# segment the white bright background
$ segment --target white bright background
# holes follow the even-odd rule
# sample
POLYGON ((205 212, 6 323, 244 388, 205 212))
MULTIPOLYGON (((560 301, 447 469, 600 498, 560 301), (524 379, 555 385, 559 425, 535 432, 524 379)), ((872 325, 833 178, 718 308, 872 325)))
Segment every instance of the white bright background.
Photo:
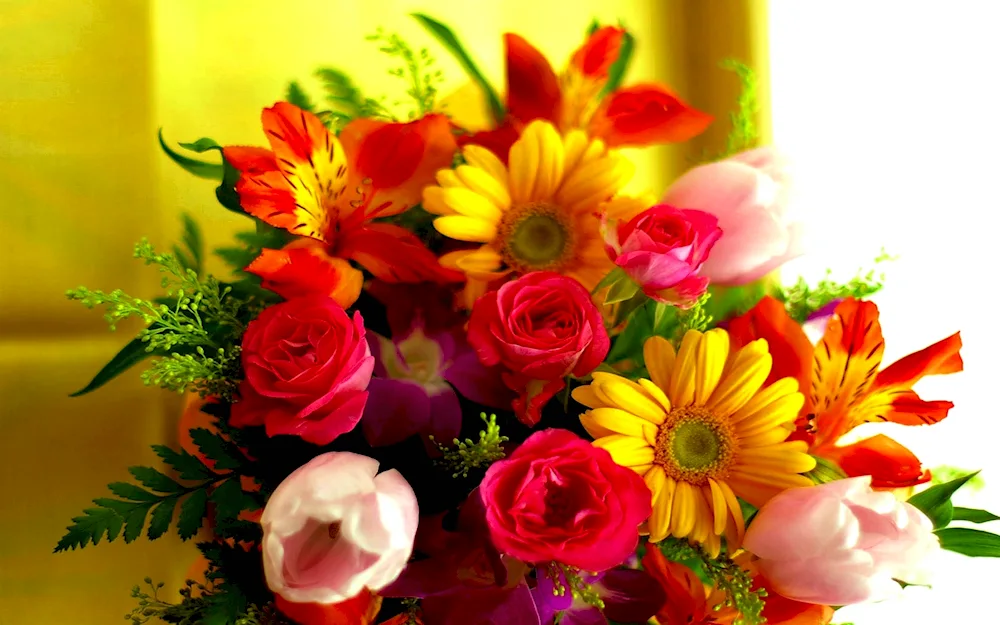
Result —
MULTIPOLYGON (((982 491, 957 494, 956 503, 1000 511, 1000 420, 997 311, 1000 195, 1000 37, 996 37, 1000 3, 994 0, 770 0, 774 143, 794 160, 801 206, 811 230, 810 254, 783 269, 786 280, 802 274, 815 281, 830 267, 836 277, 849 278, 859 267, 868 267, 883 246, 900 260, 884 265, 888 287, 874 298, 880 307, 888 363, 961 329, 965 372, 927 379, 916 387, 925 399, 950 399, 957 405, 945 421, 932 427, 881 428, 914 450, 928 466, 946 465, 982 470, 987 485, 982 491)), ((1000 623, 994 603, 1000 574, 1000 559, 977 559, 943 553, 933 589, 907 588, 902 600, 842 609, 833 622, 861 625, 939 625, 943 623, 1000 623)), ((1000 521, 981 527, 1000 533, 1000 521)))

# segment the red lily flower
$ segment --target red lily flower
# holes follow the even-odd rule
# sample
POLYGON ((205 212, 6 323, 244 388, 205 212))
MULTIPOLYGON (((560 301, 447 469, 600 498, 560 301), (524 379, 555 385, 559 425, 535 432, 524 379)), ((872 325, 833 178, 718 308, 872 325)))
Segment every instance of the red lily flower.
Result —
POLYGON ((506 104, 508 114, 498 128, 459 137, 459 144, 471 143, 487 147, 506 163, 508 151, 524 126, 536 119, 548 120, 563 132, 574 129, 585 129, 590 136, 601 139, 609 146, 638 146, 685 141, 703 132, 713 117, 689 106, 664 85, 649 83, 620 88, 600 97, 609 77, 609 70, 618 59, 625 31, 617 27, 606 26, 595 30, 574 54, 564 72, 558 76, 543 55, 522 37, 511 33, 505 35, 507 79, 506 104))
POLYGON ((261 277, 264 286, 287 298, 317 292, 329 295, 346 308, 360 295, 364 275, 347 261, 355 261, 377 277, 387 282, 460 282, 462 274, 441 267, 437 259, 413 233, 401 227, 371 220, 398 214, 418 204, 423 186, 432 183, 436 170, 450 166, 457 147, 447 117, 432 114, 406 124, 363 119, 354 120, 336 136, 316 116, 284 101, 262 112, 262 125, 272 149, 232 146, 224 148, 224 158, 242 174, 235 187, 244 210, 271 225, 302 237, 280 250, 265 250, 246 270, 261 277))
POLYGON ((838 305, 821 341, 814 347, 798 324, 788 316, 782 303, 766 296, 751 311, 731 321, 728 331, 734 344, 742 346, 757 338, 766 338, 774 363, 767 384, 784 377, 796 378, 806 399, 793 437, 810 442, 810 453, 836 462, 850 476, 872 475, 872 485, 878 488, 908 487, 928 481, 931 473, 922 469, 919 459, 908 449, 887 436, 879 435, 845 446, 838 446, 837 441, 858 425, 867 422, 891 422, 907 425, 933 424, 944 419, 953 405, 950 401, 923 401, 911 388, 925 375, 954 373, 962 370, 961 339, 958 333, 905 357, 881 370, 884 345, 877 306, 872 302, 847 299, 838 305))

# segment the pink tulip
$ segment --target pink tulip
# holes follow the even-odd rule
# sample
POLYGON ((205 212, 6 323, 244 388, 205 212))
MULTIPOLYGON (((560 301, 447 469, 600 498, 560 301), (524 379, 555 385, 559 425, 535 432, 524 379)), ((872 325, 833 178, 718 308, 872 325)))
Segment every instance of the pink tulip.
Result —
POLYGON ((684 174, 669 188, 662 201, 675 207, 701 210, 716 216, 723 234, 699 272, 714 284, 726 286, 740 286, 759 279, 802 253, 802 224, 794 220, 789 213, 789 178, 785 163, 772 147, 763 147, 734 155, 727 159, 697 167, 684 174))
POLYGON ((899 592, 901 588, 894 580, 915 583, 927 582, 929 560, 940 548, 929 519, 910 504, 899 501, 892 493, 872 491, 870 475, 836 481, 812 487, 790 489, 776 496, 759 511, 747 531, 743 546, 758 557, 757 565, 774 590, 785 597, 802 602, 838 606, 885 599, 899 592))
POLYGON ((296 603, 335 603, 350 599, 366 588, 377 591, 395 580, 404 568, 412 551, 418 520, 418 505, 412 488, 396 470, 390 470, 377 475, 378 462, 372 458, 347 452, 331 452, 320 455, 296 470, 281 483, 269 499, 262 516, 264 568, 268 587, 286 600, 296 603))

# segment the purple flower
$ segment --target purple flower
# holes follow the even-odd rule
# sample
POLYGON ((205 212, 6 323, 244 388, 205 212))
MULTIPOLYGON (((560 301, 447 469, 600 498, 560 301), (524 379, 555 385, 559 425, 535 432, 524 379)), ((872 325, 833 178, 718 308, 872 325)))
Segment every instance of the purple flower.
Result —
POLYGON ((397 443, 415 434, 433 435, 438 442, 449 442, 458 435, 461 427, 462 415, 457 392, 471 401, 488 406, 509 409, 513 396, 501 382, 499 369, 483 367, 467 342, 461 328, 441 330, 428 335, 420 315, 415 315, 408 330, 391 339, 369 332, 368 339, 375 361, 374 376, 368 387, 369 395, 362 422, 365 439, 373 446, 383 446, 397 443))
MULTIPOLYGON (((660 608, 666 599, 663 590, 653 577, 643 571, 620 568, 611 570, 595 575, 584 575, 584 581, 591 584, 605 605, 603 611, 571 596, 568 588, 563 595, 554 594, 555 585, 552 579, 538 570, 538 582, 532 593, 542 625, 552 624, 557 613, 562 612, 558 625, 606 625, 609 618, 615 622, 646 623, 660 608)), ((562 586, 567 587, 563 577, 560 581, 562 586)))

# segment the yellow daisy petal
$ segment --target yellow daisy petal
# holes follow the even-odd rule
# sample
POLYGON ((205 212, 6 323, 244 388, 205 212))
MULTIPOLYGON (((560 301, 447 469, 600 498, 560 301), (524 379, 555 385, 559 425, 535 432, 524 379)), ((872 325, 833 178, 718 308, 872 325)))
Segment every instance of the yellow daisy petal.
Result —
POLYGON ((620 435, 613 435, 600 438, 594 441, 593 445, 609 452, 617 465, 628 467, 636 467, 653 463, 654 457, 654 450, 643 439, 620 435))
POLYGON ((651 381, 646 379, 639 379, 638 383, 641 387, 651 397, 656 400, 665 411, 669 412, 671 408, 671 404, 669 399, 661 388, 656 385, 651 381))
POLYGON ((564 145, 564 171, 566 176, 572 173, 582 159, 590 144, 587 136, 585 132, 581 130, 572 130, 565 136, 564 145))
POLYGON ((600 210, 608 219, 623 223, 628 221, 646 210, 650 207, 656 204, 656 198, 651 195, 642 195, 637 197, 627 196, 620 196, 606 202, 601 205, 600 210))
POLYGON ((813 470, 817 464, 815 458, 807 454, 801 453, 782 445, 773 445, 741 449, 738 460, 732 470, 750 472, 763 471, 774 471, 786 473, 803 473, 813 470))
POLYGON ((709 410, 722 415, 731 415, 746 404, 758 391, 770 372, 773 357, 767 352, 767 343, 761 338, 745 346, 736 354, 711 398, 705 405, 709 410))
MULTIPOLYGON (((769 404, 762 406, 755 412, 749 414, 735 424, 738 435, 742 437, 749 437, 770 429, 795 422, 804 403, 804 398, 801 393, 793 392, 793 393, 779 397, 769 404)), ((756 403, 752 399, 750 403, 756 403)))
POLYGON ((599 399, 594 390, 593 385, 585 385, 573 389, 571 395, 574 400, 581 404, 590 408, 597 408, 610 406, 599 399))
POLYGON ((694 499, 695 491, 693 486, 687 482, 677 481, 671 516, 671 535, 678 538, 685 538, 692 532, 696 518, 696 503, 694 499))
POLYGON ((705 541, 712 532, 713 524, 713 514, 709 503, 704 496, 703 489, 692 485, 693 496, 692 496, 695 506, 695 521, 690 536, 695 541, 700 543, 705 541))
POLYGON ((741 455, 750 449, 756 448, 760 448, 782 442, 792 433, 779 425, 748 435, 737 434, 740 444, 741 450, 741 455))
POLYGON ((600 430, 605 430, 615 433, 642 439, 649 444, 654 444, 655 442, 657 428, 648 421, 623 410, 615 408, 597 408, 587 412, 580 416, 581 423, 591 436, 597 438, 606 434, 599 435, 591 432, 591 425, 600 430))
POLYGON ((510 193, 513 202, 517 204, 529 203, 534 196, 534 190, 539 170, 541 151, 539 131, 528 132, 530 128, 525 130, 511 148, 508 162, 510 193))
POLYGON ((656 402, 643 391, 642 387, 633 382, 617 375, 600 372, 594 372, 593 377, 594 381, 593 386, 598 399, 638 416, 656 425, 663 423, 666 413, 656 402))
POLYGON ((721 538, 718 534, 710 533, 706 540, 703 542, 702 546, 707 555, 711 558, 716 558, 721 552, 721 538))
POLYGON ((713 530, 714 534, 718 535, 722 534, 725 530, 727 519, 729 513, 724 493, 719 485, 715 480, 709 479, 707 485, 702 488, 707 489, 706 499, 712 502, 712 506, 714 523, 713 524, 713 530))
POLYGON ((443 235, 456 240, 487 243, 491 241, 496 237, 497 229, 496 224, 471 217, 456 215, 449 215, 434 219, 434 226, 443 235))
MULTIPOLYGON (((455 211, 448 206, 444 200, 444 188, 440 186, 426 186, 422 192, 422 206, 427 212, 437 215, 456 215, 455 211)), ((452 171, 450 170, 441 170, 444 171, 452 171)))
POLYGON ((444 204, 456 214, 477 218, 492 223, 498 223, 502 216, 501 209, 485 197, 463 186, 444 189, 441 200, 444 204))
MULTIPOLYGON (((664 474, 664 478, 660 492, 654 504, 651 516, 648 522, 650 534, 649 541, 654 542, 660 542, 670 534, 672 512, 676 488, 676 482, 664 474)), ((659 468, 662 475, 662 468, 654 466, 654 470, 659 468)), ((651 481, 647 479, 647 486, 651 481)))
POLYGON ((768 386, 763 388, 749 401, 742 407, 732 415, 731 420, 735 423, 747 418, 753 415, 775 401, 784 396, 794 394, 798 389, 798 382, 793 378, 786 377, 778 380, 768 386))
POLYGON ((473 145, 468 145, 463 148, 462 153, 465 160, 468 164, 483 170, 507 188, 509 184, 508 179, 508 172, 502 161, 495 156, 491 151, 481 146, 473 145))
POLYGON ((563 139, 555 128, 549 123, 540 121, 530 123, 525 132, 531 131, 533 126, 537 128, 539 136, 538 142, 540 151, 538 162, 538 169, 531 200, 537 201, 550 199, 556 192, 563 180, 564 164, 564 150, 563 139))
POLYGON ((465 186, 456 174, 456 171, 451 169, 441 169, 436 173, 435 178, 439 186, 447 188, 456 187, 461 187, 465 186))
MULTIPOLYGON (((740 504, 735 494, 726 481, 719 481, 715 482, 723 494, 725 501, 737 535, 736 538, 737 544, 741 544, 745 531, 745 521, 740 504)), ((727 531, 730 525, 727 521, 727 531)), ((727 542, 731 538, 727 536, 727 542)), ((736 545, 730 545, 732 548, 736 545)))
POLYGON ((729 352, 729 334, 723 329, 714 329, 704 333, 698 345, 697 360, 695 370, 695 384, 694 405, 703 405, 708 401, 720 381, 729 352))
POLYGON ((621 190, 632 176, 634 169, 631 163, 620 158, 606 157, 578 166, 571 176, 566 177, 555 198, 557 202, 572 212, 594 208, 621 190))
POLYGON ((644 359, 651 381, 657 386, 665 391, 669 390, 669 380, 675 361, 676 355, 673 345, 665 338, 658 336, 653 336, 645 341, 643 348, 644 359))
POLYGON ((488 174, 485 170, 467 165, 461 165, 454 172, 458 180, 474 192, 486 198, 501 210, 506 209, 511 205, 511 199, 508 190, 499 180, 488 174))
POLYGON ((495 250, 488 246, 483 246, 475 250, 460 250, 442 255, 440 259, 442 266, 461 270, 473 276, 495 276, 502 263, 502 258, 495 250))
POLYGON ((702 333, 695 330, 689 330, 684 335, 671 372, 667 393, 671 400, 674 407, 685 407, 691 404, 695 397, 696 363, 699 351, 699 344, 702 339, 702 333))

